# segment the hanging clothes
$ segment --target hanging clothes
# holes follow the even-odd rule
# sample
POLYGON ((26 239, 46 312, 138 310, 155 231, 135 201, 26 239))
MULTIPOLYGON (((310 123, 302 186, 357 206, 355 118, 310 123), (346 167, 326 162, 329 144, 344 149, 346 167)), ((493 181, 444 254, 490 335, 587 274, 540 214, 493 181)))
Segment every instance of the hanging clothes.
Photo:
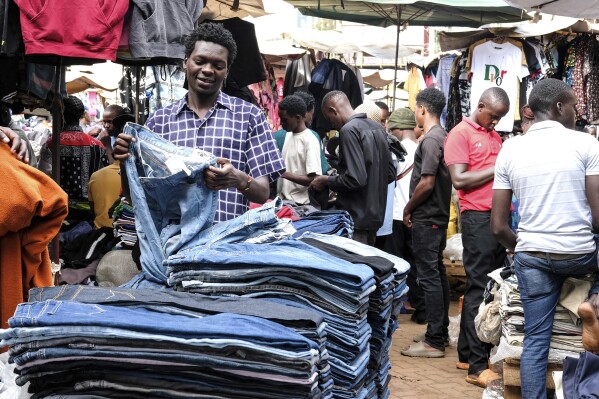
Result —
POLYGON ((23 35, 21 30, 19 9, 13 0, 0 0, 0 54, 2 55, 11 57, 20 55, 24 53, 23 35))
MULTIPOLYGON (((321 104, 323 99, 326 94, 332 91, 339 90, 346 94, 353 108, 355 108, 362 103, 361 90, 359 82, 356 76, 350 68, 345 64, 338 60, 332 59, 323 59, 312 72, 311 82, 309 86, 309 90, 314 96, 316 101, 315 104, 321 104)), ((332 129, 330 122, 324 117, 320 106, 316 106, 312 126, 321 136, 332 129)))
POLYGON ((194 29, 194 24, 200 17, 204 2, 196 0, 179 0, 175 1, 163 0, 132 0, 131 28, 129 34, 129 48, 132 56, 136 58, 145 58, 164 57, 174 59, 183 59, 185 54, 184 37, 194 29))
POLYGON ((283 97, 293 94, 297 91, 308 91, 308 88, 311 82, 311 62, 310 55, 307 53, 300 58, 295 60, 288 60, 287 63, 284 81, 283 93, 283 97))
POLYGON ((267 77, 259 47, 255 31, 255 27, 253 23, 242 20, 236 17, 224 20, 212 21, 207 20, 202 23, 209 22, 222 24, 226 29, 230 31, 237 45, 237 55, 235 61, 231 64, 227 82, 231 77, 240 87, 244 87, 254 83, 265 81, 267 77))
MULTIPOLYGON (((462 121, 462 106, 460 88, 460 65, 465 65, 465 60, 467 57, 467 51, 463 54, 455 58, 452 64, 450 72, 450 82, 449 93, 447 99, 448 100, 447 107, 447 115, 445 123, 445 128, 448 132, 459 123, 462 121)), ((468 97, 467 96, 469 102, 469 95, 468 97)))
POLYGON ((408 103, 409 108, 415 111, 416 107, 416 97, 421 90, 427 87, 426 86, 422 73, 418 67, 414 65, 412 65, 409 70, 408 76, 405 85, 405 90, 408 91, 409 96, 408 103))
POLYGON ((507 94, 510 101, 510 108, 507 114, 503 117, 495 128, 497 131, 512 132, 516 111, 518 107, 519 85, 520 81, 529 74, 528 67, 521 46, 519 47, 508 41, 500 44, 490 40, 477 46, 472 50, 471 59, 471 78, 472 88, 470 96, 471 112, 486 89, 493 87, 501 87, 507 94))
POLYGON ((116 53, 121 34, 124 17, 129 5, 129 0, 100 0, 93 2, 85 0, 46 0, 41 2, 32 0, 14 0, 21 12, 20 20, 25 48, 27 55, 55 55, 69 57, 110 60, 116 60, 116 53))
POLYGON ((446 105, 441 116, 441 123, 443 127, 445 127, 447 118, 449 98, 450 93, 451 79, 451 70, 454 62, 458 55, 450 55, 440 59, 438 67, 436 76, 437 86, 443 93, 446 99, 446 105))

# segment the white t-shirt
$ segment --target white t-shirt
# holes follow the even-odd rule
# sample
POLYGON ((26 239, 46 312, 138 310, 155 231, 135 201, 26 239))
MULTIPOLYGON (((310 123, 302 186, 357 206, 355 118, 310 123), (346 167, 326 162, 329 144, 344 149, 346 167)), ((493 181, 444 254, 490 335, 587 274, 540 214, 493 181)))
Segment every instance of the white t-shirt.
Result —
MULTIPOLYGON (((308 128, 302 132, 298 133, 287 132, 284 144, 282 150, 282 156, 285 162, 287 171, 295 174, 304 175, 314 174, 321 175, 322 171, 320 152, 320 144, 314 134, 308 128)), ((281 177, 278 182, 278 193, 282 198, 293 201, 299 204, 308 204, 309 200, 308 187, 303 186, 292 182, 281 177)))
POLYGON ((493 87, 499 87, 505 90, 510 100, 510 109, 495 128, 496 131, 511 132, 513 127, 515 112, 519 105, 517 101, 519 89, 519 83, 521 79, 529 75, 528 68, 522 64, 522 50, 516 46, 508 42, 502 44, 498 44, 491 41, 488 41, 475 47, 472 52, 472 60, 471 69, 472 75, 471 104, 472 112, 477 106, 483 92, 487 89, 493 87))
POLYGON ((585 193, 585 176, 599 175, 599 142, 588 134, 567 129, 556 121, 545 121, 534 124, 528 131, 526 135, 507 140, 498 156, 495 167, 495 176, 493 189, 512 189, 519 203, 520 221, 518 227, 516 252, 529 251, 570 254, 580 254, 592 252, 595 248, 592 231, 591 212, 585 193))
MULTIPOLYGON (((393 205, 393 220, 403 220, 403 213, 405 206, 409 200, 409 192, 412 170, 404 176, 399 181, 398 179, 395 189, 393 205)), ((407 153, 405 157, 405 161, 398 163, 396 175, 400 175, 414 164, 414 154, 419 144, 409 139, 403 139, 401 142, 407 153)))

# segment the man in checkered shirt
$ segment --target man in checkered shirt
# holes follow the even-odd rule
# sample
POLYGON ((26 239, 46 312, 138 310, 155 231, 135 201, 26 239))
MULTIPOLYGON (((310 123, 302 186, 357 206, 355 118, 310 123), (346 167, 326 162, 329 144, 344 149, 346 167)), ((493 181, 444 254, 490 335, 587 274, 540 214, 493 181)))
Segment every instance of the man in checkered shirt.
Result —
MULTIPOLYGON (((210 167, 205 174, 206 186, 211 189, 219 190, 219 200, 214 222, 222 222, 239 216, 248 210, 249 202, 265 203, 269 195, 269 183, 275 180, 285 172, 285 167, 263 112, 257 107, 238 98, 229 96, 220 90, 237 53, 236 44, 230 32, 219 24, 205 23, 196 28, 186 39, 184 66, 190 91, 184 98, 154 113, 145 123, 148 128, 176 145, 197 148, 214 154, 220 167, 210 167)), ((117 140, 114 151, 115 159, 127 159, 131 136, 120 134, 117 140)))

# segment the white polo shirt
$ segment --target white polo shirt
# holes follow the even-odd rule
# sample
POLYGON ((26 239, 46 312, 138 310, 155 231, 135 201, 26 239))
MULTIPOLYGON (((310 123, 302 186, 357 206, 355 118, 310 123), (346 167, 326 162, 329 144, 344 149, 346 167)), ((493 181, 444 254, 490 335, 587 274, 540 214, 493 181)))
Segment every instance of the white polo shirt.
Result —
POLYGON ((506 141, 498 156, 495 167, 495 177, 493 189, 512 189, 519 202, 520 223, 518 227, 516 252, 527 251, 536 251, 566 254, 582 254, 592 252, 595 248, 592 231, 591 212, 585 193, 585 176, 599 175, 599 142, 589 134, 571 130, 554 121, 546 121, 533 124, 525 136, 517 137, 506 141))

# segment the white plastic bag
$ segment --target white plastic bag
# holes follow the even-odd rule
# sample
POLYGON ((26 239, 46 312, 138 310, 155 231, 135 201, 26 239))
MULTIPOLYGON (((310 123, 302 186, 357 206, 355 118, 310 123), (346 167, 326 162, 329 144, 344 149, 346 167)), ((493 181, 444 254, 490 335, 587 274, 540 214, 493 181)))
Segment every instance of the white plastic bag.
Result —
POLYGON ((24 389, 16 385, 15 381, 14 364, 8 364, 8 353, 0 354, 0 399, 20 399, 29 398, 31 395, 27 393, 27 389, 24 389))
POLYGON ((448 332, 450 345, 455 346, 457 346, 457 344, 460 332, 461 313, 457 315, 452 317, 449 317, 449 323, 448 332))
POLYGON ((463 244, 462 243, 462 236, 459 232, 447 240, 445 249, 443 253, 444 258, 454 261, 462 261, 463 244))

